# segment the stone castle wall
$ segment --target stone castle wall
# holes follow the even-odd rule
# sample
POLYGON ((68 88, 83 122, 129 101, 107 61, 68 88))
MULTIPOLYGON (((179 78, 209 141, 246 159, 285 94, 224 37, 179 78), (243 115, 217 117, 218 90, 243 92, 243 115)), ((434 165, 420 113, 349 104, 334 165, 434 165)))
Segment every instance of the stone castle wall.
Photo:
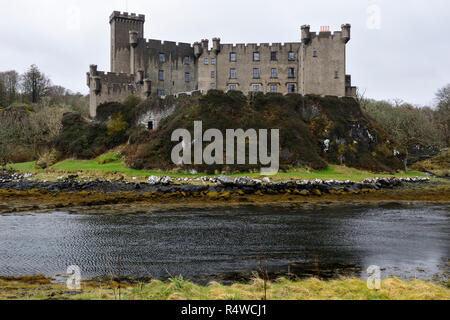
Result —
POLYGON ((204 49, 198 59, 199 89, 205 91, 211 89, 214 85, 216 89, 225 90, 235 89, 245 92, 255 91, 257 89, 262 92, 269 92, 276 87, 276 92, 283 93, 288 93, 288 84, 294 85, 294 92, 297 92, 299 75, 298 71, 299 61, 299 53, 300 43, 285 43, 287 44, 276 43, 272 44, 264 43, 262 44, 219 44, 220 51, 208 50, 204 49), (236 54, 236 61, 231 61, 230 54, 236 54), (254 53, 259 54, 259 60, 254 60, 254 53), (293 58, 289 60, 289 52, 293 53, 293 58), (231 70, 235 73, 235 78, 232 77, 231 70), (289 68, 292 68, 293 73, 289 74, 289 68), (258 69, 257 73, 256 75, 254 69, 258 69), (211 63, 215 58, 215 64, 211 63), (211 76, 214 71, 214 78, 211 76))

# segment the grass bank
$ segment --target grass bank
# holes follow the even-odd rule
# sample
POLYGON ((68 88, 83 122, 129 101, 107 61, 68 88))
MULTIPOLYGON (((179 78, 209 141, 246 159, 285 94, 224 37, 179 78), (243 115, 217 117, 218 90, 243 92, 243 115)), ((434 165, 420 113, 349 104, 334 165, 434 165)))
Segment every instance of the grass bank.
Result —
MULTIPOLYGON (((191 174, 184 172, 171 172, 140 170, 136 170, 126 167, 123 159, 119 157, 114 153, 109 153, 93 160, 65 160, 56 164, 45 170, 37 169, 35 162, 18 163, 9 166, 9 168, 20 172, 33 173, 37 174, 37 179, 53 180, 59 176, 65 174, 76 173, 82 176, 87 176, 103 178, 122 178, 128 180, 133 177, 137 180, 144 180, 149 176, 194 177, 206 176, 203 174, 191 174)), ((367 178, 376 177, 421 177, 426 176, 423 172, 417 171, 408 171, 404 173, 391 174, 387 173, 375 173, 337 165, 329 165, 327 169, 323 170, 313 170, 306 168, 296 168, 287 172, 280 172, 276 175, 270 177, 274 180, 302 179, 311 180, 317 179, 328 180, 342 180, 361 181, 367 178)), ((257 173, 250 173, 246 173, 234 174, 230 176, 239 176, 262 177, 257 173)))
MULTIPOLYGON (((450 300, 450 288, 418 280, 404 281, 394 278, 382 280, 381 290, 372 290, 368 288, 366 283, 358 279, 343 279, 328 281, 319 280, 314 278, 303 280, 289 280, 283 277, 275 281, 267 282, 267 300, 450 300)), ((250 284, 236 283, 230 286, 226 286, 213 281, 204 287, 185 280, 180 277, 166 282, 156 280, 146 283, 140 283, 132 285, 121 285, 120 294, 120 299, 127 300, 260 300, 264 298, 264 281, 260 279, 254 279, 250 284)), ((118 283, 114 282, 97 284, 93 283, 86 283, 82 285, 82 290, 77 292, 67 289, 63 284, 52 284, 49 280, 42 277, 13 279, 0 278, 0 299, 5 300, 42 300, 49 299, 66 300, 112 300, 119 299, 118 283)))
POLYGON ((429 172, 437 176, 442 177, 450 177, 450 149, 445 149, 438 155, 432 158, 416 163, 412 167, 413 169, 429 172))

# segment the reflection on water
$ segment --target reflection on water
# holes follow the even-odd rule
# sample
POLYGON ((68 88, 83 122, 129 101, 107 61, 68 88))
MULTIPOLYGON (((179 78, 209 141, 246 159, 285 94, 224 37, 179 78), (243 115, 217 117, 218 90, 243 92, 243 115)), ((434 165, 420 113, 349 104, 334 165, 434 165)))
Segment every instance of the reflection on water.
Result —
POLYGON ((115 270, 117 257, 120 253, 122 274, 133 276, 151 276, 161 278, 181 274, 190 279, 198 279, 230 273, 248 273, 258 270, 258 253, 263 255, 265 265, 273 272, 316 270, 316 258, 320 271, 341 267, 352 271, 365 270, 370 265, 377 265, 383 268, 383 276, 415 277, 429 279, 438 274, 442 277, 448 270, 450 246, 449 205, 397 205, 373 207, 355 206, 325 207, 317 209, 307 209, 299 205, 290 207, 268 206, 249 206, 208 209, 192 209, 163 211, 132 215, 95 215, 58 212, 49 214, 35 213, 0 216, 0 274, 13 276, 36 274, 54 275, 64 273, 69 265, 80 265, 84 278, 106 276, 115 270))

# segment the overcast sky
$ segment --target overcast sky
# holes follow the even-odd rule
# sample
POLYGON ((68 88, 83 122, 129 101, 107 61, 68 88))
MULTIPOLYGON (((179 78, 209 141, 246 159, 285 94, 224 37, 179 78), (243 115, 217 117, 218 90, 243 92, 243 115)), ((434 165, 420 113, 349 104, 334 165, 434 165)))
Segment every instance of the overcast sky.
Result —
POLYGON ((12 69, 23 72, 32 64, 36 64, 57 84, 72 90, 87 93, 85 76, 90 64, 98 64, 99 70, 110 71, 110 48, 109 17, 113 10, 133 12, 146 15, 145 37, 149 38, 193 43, 204 38, 220 37, 223 43, 248 43, 300 41, 300 25, 310 24, 312 31, 318 31, 321 25, 330 26, 332 30, 339 30, 342 23, 352 23, 352 39, 347 46, 347 73, 352 75, 353 84, 365 91, 368 98, 389 99, 399 98, 414 104, 432 104, 435 92, 450 82, 450 0, 419 0, 401 1, 367 0, 326 0, 312 1, 290 0, 228 0, 224 1, 184 0, 78 0, 0 0, 0 72, 12 69))

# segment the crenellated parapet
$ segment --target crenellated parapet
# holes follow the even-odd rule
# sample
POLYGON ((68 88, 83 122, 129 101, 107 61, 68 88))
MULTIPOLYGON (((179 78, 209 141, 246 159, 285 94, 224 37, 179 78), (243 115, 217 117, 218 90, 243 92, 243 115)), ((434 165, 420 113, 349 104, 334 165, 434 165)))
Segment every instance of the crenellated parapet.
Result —
POLYGON ((138 15, 134 13, 122 12, 118 11, 114 11, 111 15, 110 18, 110 22, 115 21, 113 20, 124 22, 125 20, 128 21, 134 21, 140 23, 144 23, 145 21, 145 15, 140 14, 138 15))
POLYGON ((341 31, 337 31, 331 32, 328 27, 322 27, 320 32, 310 32, 310 25, 305 25, 301 27, 302 40, 302 44, 308 45, 315 39, 326 39, 337 40, 341 41, 345 44, 349 42, 351 38, 351 24, 343 24, 341 27, 341 31))
POLYGON ((251 43, 243 44, 245 43, 231 44, 220 44, 220 50, 225 52, 230 51, 236 51, 247 52, 251 53, 256 50, 263 48, 264 49, 268 49, 273 51, 280 50, 286 50, 284 49, 290 50, 294 46, 299 46, 301 42, 288 42, 284 43, 251 43))

